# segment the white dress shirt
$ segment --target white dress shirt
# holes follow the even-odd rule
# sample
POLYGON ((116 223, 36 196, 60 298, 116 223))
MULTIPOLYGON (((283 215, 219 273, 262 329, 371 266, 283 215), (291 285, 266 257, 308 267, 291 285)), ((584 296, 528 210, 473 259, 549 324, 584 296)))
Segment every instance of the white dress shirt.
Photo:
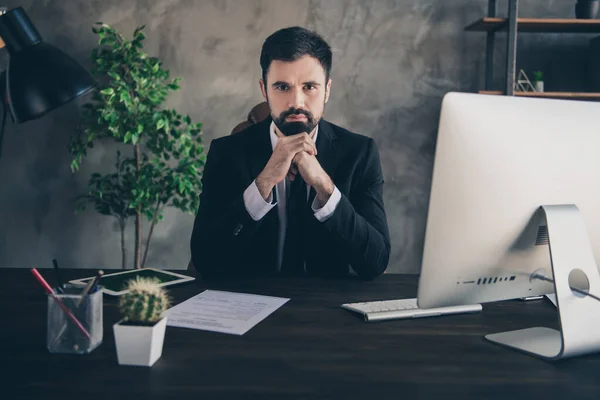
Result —
MULTIPOLYGON (((286 207, 287 201, 287 188, 291 182, 287 177, 275 186, 277 200, 274 204, 272 192, 266 202, 259 191, 255 181, 253 181, 245 191, 243 196, 246 209, 251 217, 256 221, 262 219, 274 206, 278 207, 279 226, 277 262, 278 270, 281 268, 287 223, 286 207)), ((323 222, 327 220, 334 212, 341 199, 341 193, 335 185, 334 191, 325 205, 321 205, 315 196, 311 207, 318 221, 323 222)), ((275 124, 271 121, 270 132, 270 137, 273 150, 278 143, 278 137, 275 132, 275 124)), ((315 143, 318 135, 318 125, 312 138, 315 143)), ((307 184, 307 196, 310 192, 311 187, 307 184)))

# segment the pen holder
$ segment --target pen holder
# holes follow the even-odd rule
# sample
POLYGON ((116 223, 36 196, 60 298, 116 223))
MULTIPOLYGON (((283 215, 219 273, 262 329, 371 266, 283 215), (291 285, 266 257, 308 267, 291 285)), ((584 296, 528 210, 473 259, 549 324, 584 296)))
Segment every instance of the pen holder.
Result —
POLYGON ((64 293, 57 294, 47 296, 47 348, 51 353, 88 354, 102 343, 103 335, 103 295, 99 287, 94 293, 82 296, 82 287, 67 284, 64 289, 64 293))

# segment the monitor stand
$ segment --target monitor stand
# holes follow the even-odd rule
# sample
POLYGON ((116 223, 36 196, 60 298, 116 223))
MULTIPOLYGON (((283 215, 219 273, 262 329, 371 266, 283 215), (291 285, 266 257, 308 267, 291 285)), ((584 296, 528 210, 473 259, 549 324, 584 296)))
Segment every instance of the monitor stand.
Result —
POLYGON ((553 274, 560 328, 560 331, 544 327, 537 327, 488 335, 484 336, 489 341, 549 360, 556 360, 600 351, 600 300, 572 291, 573 281, 579 277, 579 281, 587 281, 590 294, 600 296, 600 277, 583 219, 576 205, 550 205, 541 207, 547 226, 551 265, 553 274), (570 286, 570 276, 572 281, 570 286))

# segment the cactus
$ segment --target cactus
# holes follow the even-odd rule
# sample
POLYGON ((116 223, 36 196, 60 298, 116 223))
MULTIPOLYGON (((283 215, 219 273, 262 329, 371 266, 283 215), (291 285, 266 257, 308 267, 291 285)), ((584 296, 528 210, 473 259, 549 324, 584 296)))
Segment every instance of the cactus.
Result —
POLYGON ((170 304, 170 300, 165 290, 157 284, 160 283, 155 279, 138 277, 134 280, 129 281, 127 288, 128 292, 122 295, 119 302, 119 310, 129 324, 149 325, 153 324, 161 319, 163 312, 167 310, 170 304))

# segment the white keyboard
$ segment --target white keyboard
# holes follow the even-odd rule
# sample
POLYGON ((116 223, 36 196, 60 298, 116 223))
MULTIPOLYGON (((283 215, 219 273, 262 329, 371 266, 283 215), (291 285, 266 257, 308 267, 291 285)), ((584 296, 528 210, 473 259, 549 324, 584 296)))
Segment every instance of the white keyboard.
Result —
POLYGON ((451 314, 478 312, 482 310, 481 304, 445 307, 428 309, 419 309, 417 305, 417 298, 403 299, 352 303, 343 304, 342 307, 351 311, 361 313, 364 317, 366 321, 376 321, 407 318, 415 318, 437 316, 451 314))

